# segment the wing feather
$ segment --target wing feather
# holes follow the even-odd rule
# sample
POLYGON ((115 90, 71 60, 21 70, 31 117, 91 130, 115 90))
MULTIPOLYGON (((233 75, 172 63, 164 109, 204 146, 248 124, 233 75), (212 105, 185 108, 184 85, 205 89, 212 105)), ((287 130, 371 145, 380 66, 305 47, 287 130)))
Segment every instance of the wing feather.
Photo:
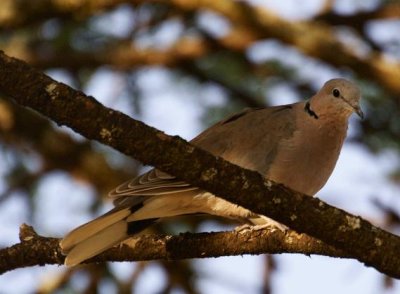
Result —
MULTIPOLYGON (((264 174, 267 172, 261 168, 270 166, 266 162, 271 161, 275 155, 275 150, 277 146, 273 146, 268 150, 265 151, 265 146, 270 146, 273 144, 265 144, 259 140, 271 140, 278 143, 280 138, 276 138, 277 134, 282 132, 278 129, 286 126, 287 122, 292 120, 288 119, 289 113, 292 109, 292 105, 286 106, 272 107, 260 109, 247 109, 224 120, 210 127, 191 141, 191 143, 227 160, 246 168, 252 169, 264 174), (269 128, 264 130, 265 136, 260 136, 260 129, 263 125, 276 126, 276 129, 269 128), (252 152, 252 158, 245 151, 255 148, 264 148, 258 152, 252 152), (254 154, 260 154, 261 158, 254 158, 254 154), (256 135, 258 140, 251 139, 256 135), (244 124, 242 120, 248 120, 244 124), (275 121, 272 125, 270 120, 275 121), (266 116, 265 112, 269 112, 266 116)), ((110 192, 109 196, 114 200, 115 205, 128 202, 127 197, 142 196, 172 195, 199 189, 190 185, 164 172, 157 169, 153 169, 146 173, 122 184, 114 190, 110 192)))

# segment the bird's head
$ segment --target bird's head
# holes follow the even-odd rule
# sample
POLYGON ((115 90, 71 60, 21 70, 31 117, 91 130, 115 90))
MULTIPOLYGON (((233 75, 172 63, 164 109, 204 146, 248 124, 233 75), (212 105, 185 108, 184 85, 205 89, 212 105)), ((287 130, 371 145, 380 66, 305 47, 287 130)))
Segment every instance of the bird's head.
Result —
POLYGON ((348 117, 354 112, 361 118, 365 117, 364 116, 359 104, 361 96, 361 92, 357 85, 345 79, 339 78, 327 81, 317 94, 313 97, 311 101, 311 105, 315 107, 317 114, 318 112, 317 108, 323 112, 327 111, 332 112, 340 113, 347 117, 348 117))

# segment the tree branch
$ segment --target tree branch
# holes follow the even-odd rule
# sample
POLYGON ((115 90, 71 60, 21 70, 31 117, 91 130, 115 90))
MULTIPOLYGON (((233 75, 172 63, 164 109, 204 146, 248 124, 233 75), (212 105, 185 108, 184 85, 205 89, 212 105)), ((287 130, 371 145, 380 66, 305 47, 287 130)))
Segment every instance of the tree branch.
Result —
POLYGON ((345 251, 352 257, 392 277, 400 278, 400 238, 372 225, 363 219, 326 204, 318 199, 307 196, 265 179, 257 172, 246 170, 191 145, 179 137, 172 137, 118 112, 105 107, 93 98, 62 84, 35 70, 22 61, 9 57, 0 51, 0 91, 12 98, 20 104, 30 107, 51 118, 59 125, 66 125, 89 139, 97 140, 141 161, 145 164, 153 165, 194 185, 205 189, 227 200, 276 220, 299 232, 304 232, 334 247, 345 251))
MULTIPOLYGON (((163 235, 145 235, 135 240, 134 250, 132 250, 133 245, 125 244, 113 247, 100 255, 83 262, 87 263, 113 261, 124 261, 167 260, 178 260, 190 258, 203 258, 249 254, 253 255, 268 253, 272 254, 279 253, 298 253, 308 255, 312 254, 344 258, 352 258, 349 254, 327 245, 321 241, 304 234, 299 234, 293 231, 284 232, 274 229, 269 228, 258 231, 242 231, 199 233, 195 234, 186 233, 175 236, 163 235)), ((24 224, 20 227, 20 238, 21 242, 10 247, 0 250, 0 274, 14 269, 37 265, 54 264, 63 265, 64 259, 58 244, 60 240, 56 238, 48 238, 37 235, 33 228, 24 224)))

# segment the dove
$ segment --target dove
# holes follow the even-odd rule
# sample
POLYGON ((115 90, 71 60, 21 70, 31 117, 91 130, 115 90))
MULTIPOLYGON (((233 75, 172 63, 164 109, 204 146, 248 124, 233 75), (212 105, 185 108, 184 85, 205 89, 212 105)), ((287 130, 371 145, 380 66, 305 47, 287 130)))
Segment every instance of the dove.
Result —
MULTIPOLYGON (((193 139, 192 144, 244 168, 256 171, 268 179, 313 197, 327 182, 334 169, 347 133, 349 117, 354 113, 363 118, 363 113, 359 104, 361 95, 359 88, 353 83, 347 80, 339 78, 327 81, 319 91, 308 100, 291 104, 263 108, 247 109, 215 124, 193 139)), ((109 194, 115 207, 107 213, 71 231, 60 242, 61 251, 66 255, 65 262, 66 266, 73 266, 101 253, 107 249, 139 234, 147 227, 164 218, 192 214, 209 214, 236 220, 242 223, 258 226, 280 225, 277 222, 214 195, 157 169, 153 169, 121 185, 109 194)))

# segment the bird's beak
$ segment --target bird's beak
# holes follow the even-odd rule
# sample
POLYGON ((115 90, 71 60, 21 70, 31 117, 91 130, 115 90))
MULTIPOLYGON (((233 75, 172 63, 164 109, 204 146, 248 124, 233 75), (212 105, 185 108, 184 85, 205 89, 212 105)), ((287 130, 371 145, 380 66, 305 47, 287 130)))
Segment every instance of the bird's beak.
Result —
POLYGON ((357 102, 357 105, 353 105, 346 99, 342 96, 341 95, 342 100, 348 104, 361 119, 364 119, 364 114, 357 102))
POLYGON ((355 106, 352 106, 356 114, 362 119, 364 119, 364 114, 359 105, 355 106))

